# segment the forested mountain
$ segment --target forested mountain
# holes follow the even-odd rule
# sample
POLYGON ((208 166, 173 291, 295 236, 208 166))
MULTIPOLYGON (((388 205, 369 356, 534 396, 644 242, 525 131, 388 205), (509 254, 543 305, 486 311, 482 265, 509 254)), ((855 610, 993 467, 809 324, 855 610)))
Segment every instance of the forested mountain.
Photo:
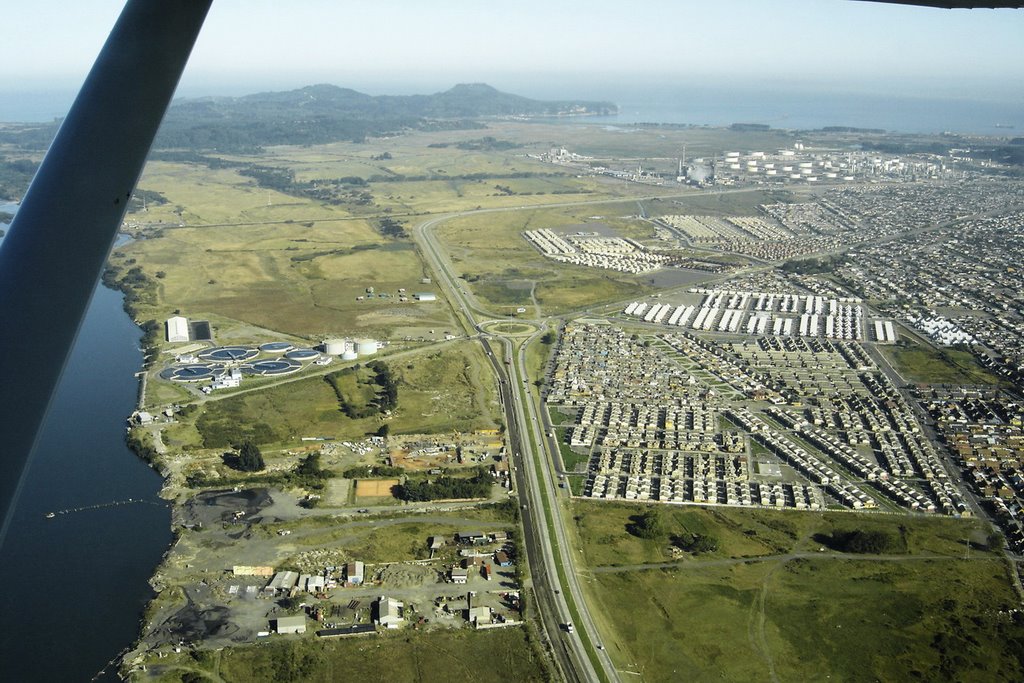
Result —
MULTIPOLYGON (((207 97, 175 100, 171 105, 154 144, 155 149, 218 150, 238 152, 254 151, 264 146, 282 144, 317 144, 340 140, 362 140, 366 137, 408 129, 458 129, 481 128, 480 117, 539 116, 566 116, 616 113, 617 105, 607 102, 564 101, 540 101, 502 92, 484 84, 460 84, 444 92, 428 95, 392 96, 373 96, 332 85, 320 84, 289 91, 260 93, 239 97, 207 97)), ((56 123, 0 130, 0 142, 11 142, 30 149, 45 149, 56 130, 56 123)))
POLYGON ((368 136, 409 128, 426 129, 481 128, 474 118, 498 116, 557 116, 615 112, 616 106, 608 102, 540 101, 501 92, 485 84, 464 84, 434 95, 374 96, 331 85, 314 85, 291 91, 263 93, 234 98, 221 97, 179 100, 172 105, 156 141, 157 148, 224 149, 239 150, 277 144, 314 144, 346 139, 361 140, 368 136))

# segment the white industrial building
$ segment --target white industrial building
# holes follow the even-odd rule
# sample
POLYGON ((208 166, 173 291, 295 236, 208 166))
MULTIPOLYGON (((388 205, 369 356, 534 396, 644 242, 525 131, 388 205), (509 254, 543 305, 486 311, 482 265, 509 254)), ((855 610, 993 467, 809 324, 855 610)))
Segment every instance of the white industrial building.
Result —
POLYGON ((403 603, 399 601, 382 595, 375 604, 377 616, 377 623, 389 629, 395 629, 404 621, 403 612, 403 603))
POLYGON ((362 584, 364 580, 364 573, 365 569, 363 561, 354 561, 346 565, 346 580, 349 584, 358 585, 362 584))
POLYGON ((275 629, 278 634, 300 634, 305 633, 306 627, 305 620, 305 616, 301 615, 295 616, 287 616, 275 618, 275 629))
POLYGON ((188 342, 190 338, 188 319, 181 316, 176 316, 169 318, 166 322, 166 338, 169 343, 188 342))
POLYGON ((413 294, 414 299, 421 302, 429 302, 436 301, 436 295, 431 292, 420 292, 413 294))

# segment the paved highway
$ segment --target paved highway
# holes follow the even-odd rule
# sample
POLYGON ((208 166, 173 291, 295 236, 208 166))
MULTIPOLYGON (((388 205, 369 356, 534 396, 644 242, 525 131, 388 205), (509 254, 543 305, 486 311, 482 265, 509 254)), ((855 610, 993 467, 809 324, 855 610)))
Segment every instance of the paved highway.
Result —
MULTIPOLYGON (((525 344, 519 347, 517 356, 511 339, 498 337, 504 348, 503 359, 499 360, 486 335, 481 334, 478 320, 499 317, 483 309, 458 283, 449 260, 431 232, 439 223, 461 214, 449 214, 432 218, 416 226, 413 234, 468 334, 480 341, 498 379, 523 522, 525 551, 541 623, 563 678, 569 681, 620 681, 606 650, 595 648, 600 638, 589 612, 576 576, 570 545, 564 531, 562 509, 551 468, 555 458, 546 451, 537 410, 529 396, 529 382, 525 361, 525 344), (574 612, 578 617, 574 633, 568 633, 564 625, 573 621, 574 612), (559 564, 564 569, 561 576, 558 571, 559 564)), ((542 324, 530 340, 534 339, 545 330, 542 324)))

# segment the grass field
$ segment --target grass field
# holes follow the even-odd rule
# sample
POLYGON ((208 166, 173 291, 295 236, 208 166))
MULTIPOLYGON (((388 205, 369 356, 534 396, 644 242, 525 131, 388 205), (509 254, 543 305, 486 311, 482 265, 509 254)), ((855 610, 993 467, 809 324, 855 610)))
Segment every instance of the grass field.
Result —
POLYGON ((439 226, 436 233, 450 255, 455 273, 463 277, 476 296, 498 308, 516 305, 529 306, 531 287, 545 314, 557 313, 636 295, 647 290, 640 277, 606 270, 558 264, 542 256, 521 235, 524 230, 582 224, 599 211, 603 216, 615 211, 637 211, 635 204, 595 207, 569 207, 464 216, 449 220, 439 226))
POLYGON ((323 683, 343 680, 388 683, 419 683, 435 680, 454 680, 549 681, 550 676, 540 654, 523 629, 511 628, 488 631, 471 631, 467 630, 420 633, 410 631, 361 638, 317 641, 314 636, 303 638, 282 638, 245 648, 228 648, 220 652, 205 652, 193 657, 186 655, 173 655, 166 660, 159 660, 143 680, 153 680, 163 683, 178 682, 189 672, 227 683, 323 683))
MULTIPOLYGON (((499 413, 493 376, 486 370, 484 357, 479 345, 471 342, 455 342, 439 350, 430 350, 393 361, 382 358, 389 365, 399 384, 398 407, 386 421, 393 434, 462 431, 495 427, 499 413)), ((341 413, 334 390, 322 377, 316 376, 204 404, 205 420, 220 424, 266 425, 272 440, 261 442, 268 445, 294 446, 298 437, 314 435, 332 436, 341 439, 358 439, 377 430, 384 419, 380 416, 352 419, 341 413)), ((184 426, 180 428, 183 440, 189 428, 184 426)))
MULTIPOLYGON (((588 139, 605 152, 621 150, 623 144, 645 157, 673 157, 678 147, 674 138, 712 141, 721 150, 722 136, 744 147, 776 140, 780 134, 637 130, 630 134, 589 126, 505 123, 492 125, 485 135, 513 143, 512 149, 465 150, 454 145, 483 138, 484 131, 449 131, 403 135, 369 142, 270 148, 257 157, 224 156, 230 162, 288 168, 299 181, 353 177, 365 179, 368 202, 331 204, 269 190, 231 168, 212 169, 204 165, 155 161, 147 165, 139 187, 160 192, 168 201, 132 215, 132 221, 148 226, 147 239, 123 247, 122 265, 133 259, 155 285, 156 299, 139 305, 140 318, 163 319, 178 309, 190 317, 215 317, 307 338, 352 334, 386 337, 453 325, 449 310, 443 303, 399 305, 397 297, 356 299, 369 287, 394 294, 401 287, 412 291, 424 273, 422 261, 410 242, 385 239, 376 231, 381 218, 389 213, 407 224, 419 219, 409 215, 486 208, 524 208, 519 210, 453 220, 440 229, 457 263, 474 281, 475 294, 494 306, 532 305, 531 291, 548 314, 641 294, 650 287, 640 278, 580 267, 556 267, 533 250, 519 235, 522 229, 577 224, 598 217, 628 236, 644 240, 652 234, 650 226, 628 218, 640 209, 634 201, 591 207, 542 208, 544 204, 656 194, 682 194, 702 212, 745 212, 758 202, 759 193, 706 195, 673 187, 640 186, 581 175, 576 170, 526 157, 567 141, 588 139)), ((651 213, 682 210, 668 200, 644 202, 651 213)))
POLYGON ((582 455, 573 451, 569 445, 564 442, 564 432, 559 432, 559 448, 561 457, 564 467, 567 471, 574 471, 580 463, 585 463, 589 461, 589 455, 582 455))
POLYGON ((911 346, 905 347, 882 345, 878 347, 882 353, 893 365, 898 372, 908 381, 935 384, 1000 384, 1000 378, 980 365, 970 352, 948 348, 937 349, 913 342, 911 346))
POLYGON ((719 550, 668 563, 667 541, 642 540, 625 532, 631 516, 649 508, 642 506, 577 502, 575 519, 587 566, 601 571, 584 570, 608 649, 621 667, 642 673, 644 680, 778 680, 782 681, 969 680, 1018 680, 1023 673, 1024 625, 1006 612, 1019 603, 1009 583, 1005 560, 984 547, 986 527, 979 521, 839 513, 816 514, 690 507, 662 509, 667 535, 686 533, 711 535, 719 540, 719 550), (885 530, 902 540, 897 554, 881 559, 866 559, 821 550, 820 535, 837 530, 885 530), (661 568, 639 569, 645 563, 656 563, 661 568), (970 559, 965 559, 968 538, 971 542, 970 559))
MULTIPOLYGON (((982 521, 916 516, 897 516, 845 513, 812 513, 796 511, 744 510, 726 507, 656 506, 665 524, 666 538, 674 534, 709 534, 719 539, 719 549, 714 556, 721 558, 749 558, 803 551, 817 552, 822 545, 814 536, 831 534, 836 529, 886 530, 895 533, 902 528, 901 536, 909 553, 959 557, 965 552, 965 539, 969 537, 976 543, 984 543, 988 530, 982 521)), ((631 517, 645 511, 648 507, 628 504, 582 501, 577 503, 576 524, 582 543, 585 563, 589 566, 615 566, 668 561, 667 540, 656 541, 638 538, 625 532, 631 517)))
POLYGON ((810 681, 943 680, 1019 680, 1023 672, 1019 658, 1024 629, 1004 612, 1015 605, 1002 564, 996 560, 962 561, 880 562, 812 559, 716 567, 704 567, 598 574, 594 591, 610 622, 631 625, 618 630, 612 654, 625 660, 627 668, 641 672, 644 680, 810 681))

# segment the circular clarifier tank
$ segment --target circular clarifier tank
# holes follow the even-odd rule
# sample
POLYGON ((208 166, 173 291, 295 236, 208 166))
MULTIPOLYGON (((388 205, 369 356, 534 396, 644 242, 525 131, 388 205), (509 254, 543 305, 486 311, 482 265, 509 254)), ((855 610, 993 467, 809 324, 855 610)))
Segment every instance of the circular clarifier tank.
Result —
POLYGON ((299 370, 303 366, 297 361, 285 359, 278 360, 265 360, 255 361, 242 367, 243 372, 247 374, 260 375, 279 375, 288 374, 299 370))
POLYGON ((285 358, 298 361, 312 361, 317 359, 320 357, 320 353, 315 350, 307 348, 299 348, 286 353, 285 358))
POLYGON ((249 347, 235 346, 226 346, 222 347, 217 347, 200 352, 199 357, 204 360, 223 363, 242 362, 255 357, 258 353, 257 349, 249 347))
POLYGON ((166 377, 174 381, 185 382, 194 382, 212 379, 216 373, 216 368, 206 365, 188 365, 171 368, 166 372, 166 377))
POLYGON ((270 354, 283 354, 295 348, 290 342, 277 341, 279 342, 269 342, 259 346, 259 351, 270 354))

